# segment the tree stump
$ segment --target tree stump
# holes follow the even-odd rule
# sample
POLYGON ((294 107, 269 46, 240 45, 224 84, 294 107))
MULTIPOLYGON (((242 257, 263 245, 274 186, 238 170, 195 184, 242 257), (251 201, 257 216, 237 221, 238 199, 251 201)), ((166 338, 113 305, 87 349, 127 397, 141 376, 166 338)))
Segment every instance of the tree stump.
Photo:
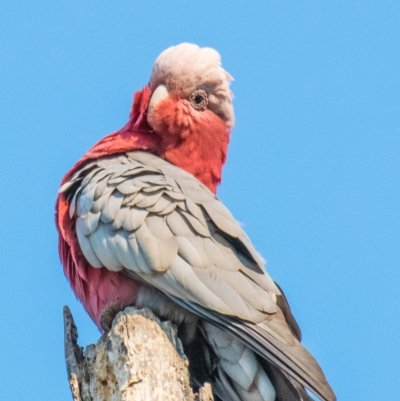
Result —
POLYGON ((198 394, 194 394, 190 385, 188 367, 188 362, 174 327, 170 322, 162 322, 147 308, 139 310, 131 306, 119 313, 114 320, 110 332, 103 334, 96 345, 92 344, 87 346, 85 350, 77 344, 78 332, 72 316, 68 307, 64 307, 65 356, 69 383, 74 401, 213 401, 211 385, 206 384, 200 390, 198 394))

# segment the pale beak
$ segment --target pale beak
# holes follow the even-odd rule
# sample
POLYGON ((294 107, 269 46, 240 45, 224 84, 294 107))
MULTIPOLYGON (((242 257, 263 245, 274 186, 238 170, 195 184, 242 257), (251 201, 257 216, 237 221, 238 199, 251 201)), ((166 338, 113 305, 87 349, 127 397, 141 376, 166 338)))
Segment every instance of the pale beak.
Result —
POLYGON ((150 99, 149 105, 148 107, 147 120, 150 126, 154 129, 153 120, 153 112, 156 107, 159 103, 161 101, 167 98, 168 98, 169 94, 167 89, 165 85, 159 85, 155 90, 152 95, 150 99))

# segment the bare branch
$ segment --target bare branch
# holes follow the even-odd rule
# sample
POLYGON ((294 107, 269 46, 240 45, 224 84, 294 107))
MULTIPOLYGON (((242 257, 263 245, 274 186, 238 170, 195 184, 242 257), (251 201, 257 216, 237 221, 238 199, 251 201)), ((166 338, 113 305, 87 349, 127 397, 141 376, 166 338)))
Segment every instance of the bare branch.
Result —
POLYGON ((97 345, 88 345, 85 351, 77 344, 78 332, 69 308, 64 306, 65 355, 68 377, 74 401, 177 401, 213 401, 211 386, 207 384, 200 390, 199 394, 194 394, 190 386, 188 367, 188 362, 174 328, 169 322, 160 322, 149 309, 138 310, 132 307, 127 308, 115 317, 111 331, 101 337, 97 345))

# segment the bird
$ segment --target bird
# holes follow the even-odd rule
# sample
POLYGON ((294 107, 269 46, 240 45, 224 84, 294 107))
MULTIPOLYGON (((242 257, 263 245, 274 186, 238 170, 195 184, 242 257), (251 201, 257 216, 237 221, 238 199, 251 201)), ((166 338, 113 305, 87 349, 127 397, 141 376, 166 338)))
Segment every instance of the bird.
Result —
POLYGON ((135 93, 127 125, 98 141, 64 176, 57 196, 55 217, 59 240, 59 253, 64 272, 76 296, 101 331, 108 331, 116 314, 128 306, 151 309, 159 318, 174 322, 188 358, 195 357, 197 369, 193 368, 193 383, 211 381, 216 401, 302 401, 313 400, 306 389, 323 401, 335 401, 336 397, 318 363, 301 343, 301 332, 282 289, 267 273, 264 261, 240 225, 216 195, 222 176, 232 129, 234 125, 233 95, 230 88, 232 77, 222 66, 220 54, 212 48, 182 42, 165 50, 156 58, 148 84, 135 93))

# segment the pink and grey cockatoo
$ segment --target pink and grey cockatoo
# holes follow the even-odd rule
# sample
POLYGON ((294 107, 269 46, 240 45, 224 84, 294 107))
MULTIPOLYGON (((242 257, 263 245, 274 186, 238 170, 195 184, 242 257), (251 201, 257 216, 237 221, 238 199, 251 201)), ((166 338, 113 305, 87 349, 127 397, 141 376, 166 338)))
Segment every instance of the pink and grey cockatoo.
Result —
POLYGON ((311 400, 305 388, 325 401, 332 401, 336 399, 317 362, 300 343, 301 334, 282 291, 266 272, 264 262, 239 224, 216 196, 234 119, 230 86, 231 76, 222 68, 218 51, 186 43, 166 49, 156 60, 148 86, 135 94, 129 121, 123 128, 102 139, 79 160, 63 179, 56 205, 56 222, 59 233, 59 251, 65 273, 76 295, 100 330, 108 330, 116 313, 127 306, 148 307, 161 318, 175 322, 189 360, 195 356, 192 369, 194 383, 211 381, 216 398, 225 401, 282 401, 311 400))

